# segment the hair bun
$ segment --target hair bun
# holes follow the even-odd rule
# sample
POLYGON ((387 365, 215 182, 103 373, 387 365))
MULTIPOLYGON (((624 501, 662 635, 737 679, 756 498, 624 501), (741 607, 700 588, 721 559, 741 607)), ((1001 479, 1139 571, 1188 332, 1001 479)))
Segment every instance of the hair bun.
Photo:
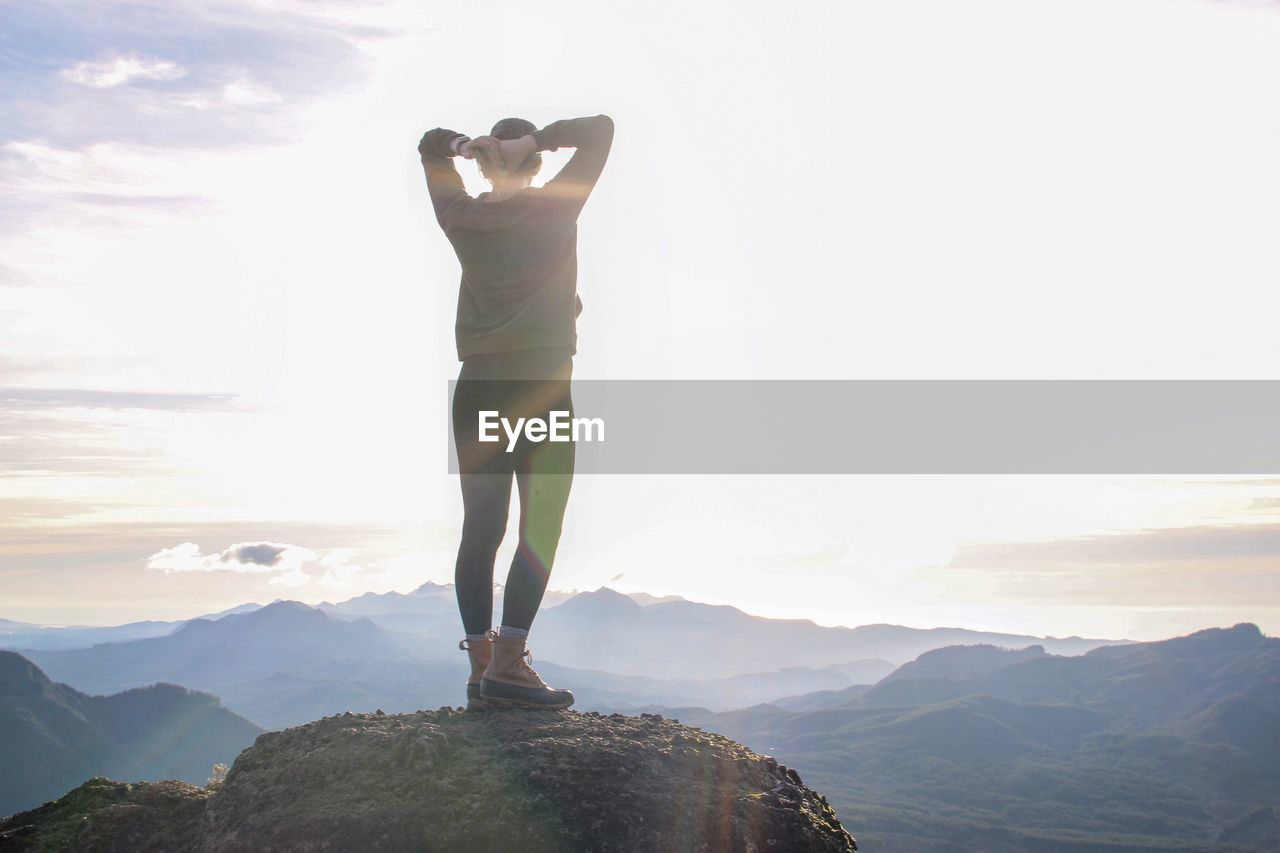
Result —
POLYGON ((496 123, 490 133, 493 137, 504 140, 511 140, 518 139, 534 131, 538 128, 530 121, 520 118, 504 118, 496 123))
MULTIPOLYGON (((489 135, 500 140, 512 140, 519 139, 537 130, 537 126, 525 119, 512 117, 503 119, 495 123, 489 135)), ((515 171, 522 172, 529 171, 536 172, 542 166, 542 159, 541 154, 536 152, 526 157, 515 171)))

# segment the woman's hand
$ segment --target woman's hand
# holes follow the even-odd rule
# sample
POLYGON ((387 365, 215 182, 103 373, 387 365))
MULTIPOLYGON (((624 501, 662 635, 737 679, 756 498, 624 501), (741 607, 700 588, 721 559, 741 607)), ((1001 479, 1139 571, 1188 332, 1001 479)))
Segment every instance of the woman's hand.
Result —
POLYGON ((536 152, 536 142, 531 134, 518 139, 512 140, 497 140, 498 150, 502 157, 504 164, 510 164, 511 169, 518 168, 528 156, 536 152))
POLYGON ((498 170, 505 169, 506 161, 503 156, 500 141, 491 136, 487 135, 474 138, 461 145, 458 150, 459 155, 467 159, 478 160, 483 169, 498 170))

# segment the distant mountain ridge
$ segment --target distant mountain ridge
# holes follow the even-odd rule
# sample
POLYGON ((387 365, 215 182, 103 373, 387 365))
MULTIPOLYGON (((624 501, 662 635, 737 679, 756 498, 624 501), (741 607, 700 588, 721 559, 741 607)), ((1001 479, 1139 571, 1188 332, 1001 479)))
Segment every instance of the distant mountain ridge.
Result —
POLYGON ((932 649, 956 644, 989 643, 1007 647, 1037 645, 1060 654, 1077 654, 1105 644, 1130 642, 1075 637, 1047 638, 954 628, 920 629, 881 624, 865 625, 854 628, 820 626, 810 620, 761 618, 727 605, 713 605, 681 600, 641 605, 622 593, 603 587, 539 612, 535 626, 538 654, 568 667, 604 670, 620 674, 665 678, 724 677, 799 665, 818 668, 866 659, 883 659, 899 666, 932 649))
MULTIPOLYGON (((412 632, 432 627, 416 617, 425 616, 441 621, 450 617, 457 620, 456 597, 453 585, 427 581, 411 592, 365 593, 337 603, 324 601, 314 607, 345 619, 361 616, 375 617, 379 624, 392 629, 412 632)), ((168 620, 148 620, 112 626, 59 625, 55 626, 24 622, 0 618, 0 648, 16 651, 61 650, 88 648, 99 643, 128 641, 168 635, 194 619, 168 620)), ((249 612, 286 600, 278 598, 266 605, 250 602, 194 618, 213 621, 226 616, 249 612)), ((543 604, 548 607, 561 603, 577 593, 548 589, 543 604)), ((637 598, 647 602, 677 598, 670 595, 661 599, 638 592, 637 598)), ((502 587, 495 584, 495 603, 500 614, 502 587)))
POLYGON ((847 701, 831 705, 829 696, 787 698, 790 709, 767 704, 717 714, 682 708, 679 719, 728 735, 759 751, 778 755, 821 784, 839 811, 863 815, 858 834, 870 850, 986 849, 1007 851, 1106 850, 1262 851, 1280 849, 1280 639, 1266 636, 1251 622, 1160 641, 1100 647, 1075 657, 988 647, 952 647, 926 653, 869 688, 850 691, 847 701))
POLYGON ((279 601, 251 612, 231 614, 215 620, 190 620, 168 635, 126 642, 106 643, 86 649, 29 652, 30 657, 54 677, 93 692, 108 692, 158 681, 169 681, 216 693, 233 684, 254 677, 267 677, 284 670, 322 664, 344 657, 365 660, 410 660, 419 658, 413 639, 382 628, 365 618, 345 621, 296 601, 279 601))
MULTIPOLYGON (((769 623, 774 635, 760 638, 768 644, 778 637, 809 632, 811 636, 839 637, 839 643, 851 647, 818 662, 795 656, 795 643, 786 650, 786 660, 742 661, 716 676, 753 673, 788 666, 825 666, 878 657, 900 665, 933 648, 964 643, 989 643, 1008 648, 1039 644, 1056 654, 1078 654, 1103 644, 1128 644, 1130 640, 1042 637, 946 627, 923 629, 879 623, 850 628, 821 626, 805 619, 774 619, 752 615, 731 606, 690 601, 678 596, 619 592, 604 586, 588 591, 547 590, 537 626, 542 654, 564 665, 579 668, 599 668, 601 653, 581 659, 557 636, 606 617, 610 608, 618 608, 621 615, 662 631, 667 621, 692 623, 685 627, 697 633, 697 625, 727 627, 769 623), (571 607, 546 620, 547 615, 572 602, 571 607)), ((409 592, 365 593, 337 603, 324 601, 313 607, 347 621, 364 616, 387 629, 420 636, 424 641, 444 647, 455 643, 460 630, 454 585, 428 581, 409 592)), ((22 652, 87 648, 96 644, 166 636, 193 620, 149 621, 109 627, 71 626, 54 628, 0 619, 0 647, 22 652)), ((643 671, 635 670, 633 674, 662 678, 698 677, 702 674, 661 666, 664 654, 654 652, 643 671)), ((285 600, 279 598, 267 605, 244 604, 197 618, 211 620, 253 611, 285 600)), ((495 625, 500 618, 503 586, 495 583, 495 625)))
POLYGON ((16 653, 0 650, 0 790, 0 816, 38 805, 95 775, 111 775, 132 780, 176 778, 203 785, 214 763, 228 763, 263 730, 221 706, 217 697, 168 684, 158 684, 107 696, 91 696, 50 680, 36 665, 16 653))
MULTIPOLYGON (((158 621, 150 620, 114 626, 47 626, 0 619, 0 648, 17 651, 86 648, 105 642, 119 642, 168 635, 191 620, 158 621)), ((232 614, 251 611, 262 607, 255 603, 248 603, 197 618, 209 620, 232 614)))
MULTIPOLYGON (((456 649, 460 631, 452 586, 425 584, 413 593, 368 594, 326 608, 282 600, 183 623, 166 635, 77 649, 29 650, 24 653, 55 678, 88 692, 107 693, 164 681, 214 693, 230 708, 265 727, 284 727, 347 709, 407 711, 460 702, 467 658, 456 649)), ((870 642, 861 629, 827 628, 805 620, 770 620, 731 607, 678 600, 640 604, 629 596, 603 588, 577 594, 539 613, 530 645, 544 673, 554 676, 579 696, 579 707, 617 712, 657 704, 722 710, 820 690, 841 691, 860 683, 870 685, 891 673, 899 657, 951 637, 993 636, 959 629, 924 630, 872 625, 870 642)), ((1025 639, 1010 635, 994 635, 1009 643, 1025 639)))
MULTIPOLYGON (((169 635, 130 642, 101 644, 88 649, 28 652, 50 675, 89 692, 112 692, 164 680, 216 694, 230 708, 268 729, 289 726, 344 710, 410 711, 445 704, 462 704, 467 663, 452 634, 433 644, 424 641, 424 634, 410 635, 388 630, 365 617, 348 620, 298 602, 278 601, 261 609, 214 620, 191 620, 169 635)), ((853 680, 876 681, 894 667, 880 660, 854 661, 822 668, 788 667, 775 672, 695 679, 655 679, 559 666, 538 656, 540 670, 579 691, 579 707, 620 710, 652 703, 695 704, 720 709, 751 703, 759 698, 820 687, 843 686, 853 680)))

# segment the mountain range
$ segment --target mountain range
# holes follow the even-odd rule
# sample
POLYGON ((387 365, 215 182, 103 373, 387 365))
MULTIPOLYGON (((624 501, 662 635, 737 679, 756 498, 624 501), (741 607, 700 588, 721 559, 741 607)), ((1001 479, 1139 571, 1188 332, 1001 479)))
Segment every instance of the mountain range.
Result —
MULTIPOLYGON (((1249 622, 1155 642, 1043 637, 884 625, 829 629, 805 620, 770 620, 727 607, 677 600, 641 599, 606 589, 565 596, 539 613, 531 638, 536 667, 551 683, 573 688, 581 711, 658 713, 726 735, 795 767, 820 786, 867 849, 903 851, 1240 851, 1280 849, 1280 645, 1249 622)), ((130 692, 202 697, 203 706, 276 730, 349 710, 403 712, 461 703, 467 656, 458 650, 453 588, 429 583, 413 593, 366 596, 316 607, 280 600, 181 623, 159 636, 75 648, 27 649, 24 674, 8 683, 35 682, 36 663, 83 707, 120 699, 84 694, 130 692)), ((25 712, 24 720, 40 723, 70 699, 25 712)), ((66 779, 88 771, 84 761, 65 765, 66 779)), ((140 765, 112 774, 126 778, 154 770, 140 765)))
POLYGON ((1100 647, 1075 657, 1048 654, 1040 647, 1010 650, 980 644, 931 650, 834 706, 829 695, 814 707, 801 696, 722 713, 686 708, 669 711, 682 720, 735 738, 759 752, 777 755, 821 787, 866 848, 899 851, 982 850, 1150 850, 1229 851, 1280 850, 1280 639, 1265 636, 1250 622, 1156 642, 1100 647))
POLYGON ((132 780, 180 779, 204 785, 215 762, 229 764, 263 729, 222 707, 217 697, 162 683, 105 696, 91 696, 49 679, 40 669, 17 653, 0 650, 0 811, 0 815, 12 814, 58 796, 92 776, 105 775, 132 780))
MULTIPOLYGON (((165 635, 182 626, 189 620, 169 621, 149 620, 114 626, 51 626, 0 619, 0 648, 13 649, 60 649, 83 648, 104 642, 119 642, 165 635)), ((253 604, 244 604, 222 612, 199 617, 205 619, 215 619, 225 615, 256 609, 261 605, 253 604)))
MULTIPOLYGON (((346 602, 313 607, 290 600, 183 622, 165 635, 72 648, 19 649, 52 677, 90 693, 107 693, 166 680, 218 695, 228 707, 267 728, 293 725, 344 710, 408 711, 462 702, 460 686, 467 675, 466 655, 456 650, 459 631, 452 587, 428 584, 413 592, 361 596, 346 602)), ((629 596, 604 588, 573 595, 539 613, 530 642, 542 673, 575 691, 582 708, 617 711, 657 704, 726 710, 793 695, 874 683, 923 651, 950 643, 997 639, 1007 644, 1050 643, 1067 650, 1092 647, 1107 640, 1037 638, 954 629, 916 629, 882 624, 853 629, 823 627, 806 620, 777 620, 749 615, 736 608, 664 599, 643 605, 629 596)))

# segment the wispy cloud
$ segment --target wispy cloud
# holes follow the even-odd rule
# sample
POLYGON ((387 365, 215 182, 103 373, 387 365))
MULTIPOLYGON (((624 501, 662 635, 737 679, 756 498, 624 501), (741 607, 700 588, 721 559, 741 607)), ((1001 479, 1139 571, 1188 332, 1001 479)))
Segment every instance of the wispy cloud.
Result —
POLYGON ((1083 564, 1170 561, 1204 561, 1262 557, 1280 559, 1280 524, 1237 524, 1216 526, 1202 525, 1030 542, 1007 542, 963 545, 958 549, 951 565, 959 567, 980 566, 992 568, 1025 566, 1030 563, 1068 565, 1083 564))
POLYGON ((111 142, 170 147, 214 147, 280 140, 289 133, 285 117, 255 109, 288 101, 294 106, 314 96, 358 84, 363 57, 358 41, 390 33, 319 6, 242 3, 179 4, 162 2, 104 3, 74 8, 40 0, 0 8, 0 140, 40 140, 54 148, 77 149, 93 143, 111 142))
POLYGON ((10 523, 19 522, 57 520, 72 518, 112 507, 111 503, 103 501, 91 501, 56 498, 26 497, 22 498, 0 498, 0 517, 10 523))
POLYGON ((68 388, 0 388, 0 402, 8 412, 73 408, 118 409, 157 409, 169 411, 211 411, 242 410, 237 404, 237 396, 233 394, 110 391, 68 388))
POLYGON ((278 103, 283 100, 282 96, 268 87, 247 79, 241 79, 225 85, 221 91, 223 100, 228 103, 239 106, 254 106, 278 103))
POLYGON ((129 55, 93 61, 83 61, 63 70, 62 75, 71 82, 97 89, 106 89, 129 84, 135 80, 166 81, 178 80, 186 75, 187 71, 175 62, 129 55))
POLYGON ((49 478, 56 480, 75 477, 110 478, 149 476, 163 477, 177 473, 164 459, 158 449, 146 446, 143 431, 108 416, 60 416, 38 411, 0 411, 0 434, 7 437, 0 445, 0 473, 9 478, 49 478))
POLYGON ((962 545, 949 565, 921 571, 929 580, 961 596, 975 592, 994 600, 1119 607, 1262 607, 1267 602, 1280 601, 1280 523, 1201 525, 1031 542, 1006 542, 962 545))
MULTIPOLYGON (((65 526, 36 526, 14 523, 6 516, 0 516, 0 554, 20 557, 23 563, 40 568, 52 581, 61 573, 100 571, 102 566, 127 566, 130 571, 143 570, 146 557, 175 547, 173 542, 236 542, 252 544, 306 541, 312 543, 307 550, 327 554, 348 547, 341 543, 374 541, 398 532, 380 525, 278 521, 178 520, 168 515, 162 520, 109 520, 65 526)), ((42 503, 47 510, 62 506, 64 501, 42 503)), ((14 498, 14 504, 24 504, 32 498, 14 498)))
POLYGON ((8 412, 23 410, 30 411, 69 408, 122 409, 157 409, 171 411, 224 411, 238 408, 235 394, 110 391, 68 388, 0 388, 0 402, 8 412))
POLYGON ((157 436, 149 413, 168 415, 250 411, 234 395, 216 394, 137 392, 65 388, 0 388, 0 435, 7 437, 0 444, 0 473, 10 476, 54 478, 91 477, 166 476, 174 473, 162 450, 163 435, 157 436))
POLYGON ((441 565, 438 554, 415 552, 374 559, 366 563, 357 561, 351 548, 338 548, 328 553, 319 562, 324 569, 317 579, 320 588, 337 593, 353 593, 363 590, 381 592, 418 586, 425 580, 452 581, 452 566, 447 562, 441 565))

